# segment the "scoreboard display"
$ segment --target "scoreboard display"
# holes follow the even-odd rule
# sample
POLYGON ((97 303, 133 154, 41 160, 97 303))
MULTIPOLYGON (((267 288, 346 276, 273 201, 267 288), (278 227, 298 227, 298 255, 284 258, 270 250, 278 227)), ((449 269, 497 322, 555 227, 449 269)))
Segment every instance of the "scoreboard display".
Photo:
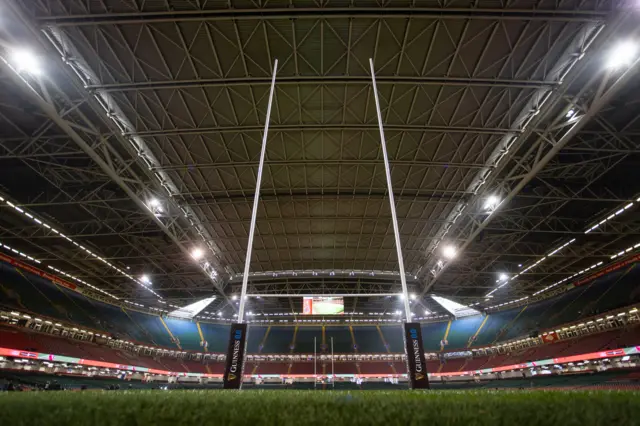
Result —
POLYGON ((344 314, 344 302, 342 297, 303 297, 303 315, 340 315, 344 314))

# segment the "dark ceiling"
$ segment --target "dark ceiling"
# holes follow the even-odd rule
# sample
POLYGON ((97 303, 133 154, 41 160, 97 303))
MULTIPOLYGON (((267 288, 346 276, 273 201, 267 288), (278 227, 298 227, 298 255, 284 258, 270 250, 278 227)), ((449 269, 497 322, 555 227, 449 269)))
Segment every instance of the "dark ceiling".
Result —
MULTIPOLYGON (((569 0, 336 1, 76 0, 7 0, 0 28, 3 42, 0 87, 0 195, 69 236, 70 242, 5 204, 0 210, 0 241, 118 297, 157 307, 157 297, 132 280, 147 274, 156 293, 177 306, 212 294, 239 295, 273 63, 279 61, 248 293, 399 293, 400 285, 385 175, 368 62, 374 58, 409 289, 423 306, 439 311, 426 296, 433 293, 483 307, 519 300, 603 261, 640 241, 640 217, 636 200, 640 194, 640 105, 637 55, 616 69, 607 68, 611 50, 622 40, 640 41, 640 16, 624 2, 569 0), (12 51, 27 47, 37 54, 42 72, 39 76, 14 69, 12 51), (630 207, 590 233, 584 231, 630 203, 630 207), (205 251, 205 269, 188 254, 197 246, 205 251), (453 261, 443 261, 443 246, 454 245, 459 253, 453 261), (494 213, 484 208, 491 195, 503 201, 494 213), (487 299, 503 272, 510 280, 487 299), (150 212, 151 199, 157 199, 163 211, 150 212)), ((395 310, 394 297, 348 298, 347 310, 395 310)), ((299 297, 250 301, 250 305, 263 311, 301 310, 299 297)), ((214 309, 234 302, 219 296, 214 309)))

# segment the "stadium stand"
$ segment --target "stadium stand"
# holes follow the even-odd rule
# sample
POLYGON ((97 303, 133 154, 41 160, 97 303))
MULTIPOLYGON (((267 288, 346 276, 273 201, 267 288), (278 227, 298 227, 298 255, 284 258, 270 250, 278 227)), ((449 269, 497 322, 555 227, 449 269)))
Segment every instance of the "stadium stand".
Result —
POLYGON ((471 340, 476 334, 479 329, 484 322, 486 317, 477 315, 469 317, 463 318, 453 321, 449 330, 448 337, 448 349, 454 349, 465 348, 469 346, 471 340))
POLYGON ((315 339, 318 352, 322 352, 320 346, 322 342, 322 327, 316 326, 299 326, 297 329, 295 347, 293 352, 310 354, 314 352, 314 339, 315 339))
POLYGON ((399 326, 383 325, 378 326, 383 338, 386 343, 388 352, 393 353, 402 353, 404 350, 404 344, 402 331, 399 326))
MULTIPOLYGON (((12 309, 24 309, 28 312, 88 328, 97 332, 106 332, 115 337, 143 344, 175 350, 206 352, 201 343, 204 339, 208 344, 207 353, 225 353, 229 330, 228 325, 161 317, 96 301, 6 264, 2 264, 0 270, 0 282, 3 295, 2 305, 12 309)), ((633 264, 625 268, 603 276, 554 298, 502 311, 491 312, 485 316, 476 316, 422 324, 424 344, 427 351, 441 352, 440 340, 449 340, 444 352, 480 347, 514 338, 525 336, 532 331, 561 325, 557 321, 577 320, 602 311, 590 308, 596 303, 604 308, 625 305, 620 300, 626 293, 632 302, 638 300, 638 268, 633 264)), ((250 325, 247 353, 276 354, 291 354, 313 353, 315 337, 317 353, 329 353, 332 337, 335 354, 374 353, 403 353, 402 329, 399 325, 326 325, 270 326, 250 325)), ((575 353, 584 353, 609 348, 630 346, 640 342, 637 330, 632 328, 627 330, 612 330, 594 335, 521 350, 506 354, 460 359, 444 359, 434 364, 432 371, 449 372, 522 362, 575 353)), ((59 338, 46 335, 37 339, 19 340, 15 335, 3 333, 4 341, 15 342, 22 348, 44 352, 146 366, 153 368, 207 371, 204 363, 188 364, 182 361, 169 360, 165 361, 135 356, 92 344, 63 341, 59 338)), ((353 365, 348 371, 359 371, 353 365)))
MULTIPOLYGON (((387 350, 381 338, 380 332, 378 330, 376 326, 353 326, 352 328, 358 352, 361 353, 387 353, 387 350)), ((401 327, 397 325, 397 331, 402 334, 401 327)))
MULTIPOLYGON (((275 354, 288 353, 291 351, 291 347, 294 337, 294 327, 278 326, 272 326, 269 334, 265 342, 261 352, 265 354, 275 354)), ((251 339, 251 330, 248 335, 251 339)))
POLYGON ((333 326, 331 327, 325 327, 324 332, 323 344, 326 345, 333 337, 334 349, 334 353, 354 353, 354 344, 352 340, 351 334, 348 326, 333 326))
MULTIPOLYGON (((221 353, 225 352, 228 344, 229 334, 229 327, 221 324, 215 324, 200 322, 198 324, 205 340, 208 344, 208 352, 216 352, 221 353)), ((253 329, 252 327, 251 333, 259 333, 259 329, 253 329)), ((249 342, 257 341, 260 337, 256 335, 256 339, 249 342)), ((249 349, 250 352, 257 352, 257 346, 255 351, 249 349)), ((263 327, 262 330, 266 331, 263 327)), ((197 350, 201 351, 201 348, 197 350)))

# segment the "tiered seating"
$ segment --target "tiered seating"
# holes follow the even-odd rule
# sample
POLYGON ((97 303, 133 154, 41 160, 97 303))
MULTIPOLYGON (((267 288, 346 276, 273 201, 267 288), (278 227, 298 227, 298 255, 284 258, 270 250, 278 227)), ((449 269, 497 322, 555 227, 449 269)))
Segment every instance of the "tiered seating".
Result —
POLYGON ((393 370, 391 366, 392 364, 388 362, 365 362, 360 364, 360 368, 361 374, 394 374, 393 370))
POLYGON ((406 363, 404 362, 393 362, 393 367, 395 370, 397 374, 406 374, 407 369, 406 367, 406 363))
MULTIPOLYGON (((314 339, 315 339, 317 348, 316 349, 318 353, 321 353, 322 333, 322 327, 318 326, 299 326, 296 333, 296 338, 294 350, 295 353, 304 353, 309 354, 314 352, 314 339)), ((326 352, 330 353, 330 345, 329 345, 326 352)))
POLYGON ((165 318, 164 321, 168 328, 175 337, 179 339, 180 346, 183 350, 200 351, 204 351, 200 343, 201 340, 196 323, 185 320, 169 318, 165 318))
POLYGON ((474 358, 468 359, 465 365, 463 370, 466 371, 470 371, 477 370, 485 368, 487 368, 486 366, 490 360, 490 358, 488 357, 480 357, 478 358, 474 358))
POLYGON ((452 359, 448 360, 444 363, 443 364, 441 370, 440 368, 440 372, 454 372, 463 371, 463 367, 464 367, 467 361, 467 360, 463 358, 459 358, 457 359, 452 359))
MULTIPOLYGON (((444 350, 451 351, 467 348, 470 338, 478 334, 472 345, 477 347, 527 335, 532 331, 553 328, 565 323, 634 302, 640 301, 640 267, 634 264, 599 278, 554 298, 526 306, 489 314, 486 318, 480 315, 456 320, 421 324, 425 350, 439 353, 441 340, 447 336, 448 344, 444 350)), ((160 317, 91 300, 76 292, 55 285, 41 278, 0 262, 0 303, 42 316, 60 320, 97 331, 102 331, 130 341, 173 349, 179 349, 172 335, 179 339, 180 349, 203 352, 197 324, 189 321, 160 317)), ((312 326, 298 325, 294 344, 294 326, 278 324, 270 327, 250 326, 248 338, 248 353, 310 353, 314 351, 313 341, 316 337, 318 353, 329 353, 332 336, 335 353, 403 353, 403 332, 400 324, 375 326, 369 325, 312 326)), ((209 342, 208 352, 224 353, 227 348, 229 326, 201 323, 202 336, 209 342)), ((526 355, 549 355, 545 351, 526 355)), ((628 346, 628 344, 616 344, 613 346, 628 346)), ((594 348, 586 343, 584 348, 594 348)))
MULTIPOLYGON (((21 305, 27 308, 30 312, 61 319, 68 320, 65 307, 56 305, 45 296, 38 288, 42 287, 38 281, 45 281, 25 272, 20 272, 10 265, 0 262, 0 272, 2 279, 3 292, 8 295, 13 294, 13 298, 3 298, 2 303, 10 304, 19 298, 21 305)), ((50 282, 48 286, 54 286, 50 282)))
POLYGON ((141 328, 147 331, 155 345, 171 349, 178 349, 178 347, 171 339, 171 337, 158 316, 146 314, 130 310, 127 310, 127 314, 131 319, 134 322, 141 328))
MULTIPOLYGON (((289 370, 289 363, 264 362, 258 364, 257 369, 251 374, 277 374, 284 375, 288 374, 289 370)), ((244 374, 250 374, 251 372, 247 370, 244 374)))
POLYGON ((290 352, 290 346, 293 340, 294 332, 294 327, 272 326, 269 334, 262 349, 262 353, 267 354, 281 354, 290 352))
POLYGON ((512 309, 505 311, 493 313, 489 314, 486 322, 477 336, 475 341, 473 342, 473 346, 484 346, 489 345, 496 341, 502 329, 509 326, 512 322, 523 309, 521 306, 520 308, 512 309))
POLYGON ((378 330, 375 326, 354 326, 353 330, 358 352, 361 353, 387 353, 386 347, 385 347, 378 330))
MULTIPOLYGON (((247 342, 247 353, 262 353, 262 349, 261 345, 268 330, 270 331, 270 327, 256 326, 252 325, 248 327, 247 342)), ((226 345, 225 343, 223 350, 219 352, 226 352, 226 345)), ((226 339, 228 343, 229 335, 228 337, 229 332, 227 332, 226 339)), ((210 343, 210 349, 213 351, 211 348, 211 341, 210 343)))
POLYGON ((403 332, 402 326, 398 325, 381 325, 380 328, 385 341, 388 347, 388 351, 391 353, 404 353, 404 343, 403 332))
POLYGON ((509 330, 501 336, 500 340, 506 340, 526 335, 535 330, 555 327, 562 324, 640 302, 640 267, 637 263, 598 278, 588 283, 571 290, 555 298, 542 301, 528 306, 527 308, 509 330))
MULTIPOLYGON (((221 353, 225 353, 226 351, 229 340, 230 326, 219 324, 213 324, 200 322, 199 324, 203 335, 208 344, 208 352, 221 353)), ((255 333, 254 327, 250 327, 248 332, 250 340, 255 333)), ((202 351, 202 349, 198 349, 198 351, 202 351)))
POLYGON ((448 324, 449 323, 445 321, 441 322, 422 324, 421 328, 423 340, 423 344, 426 351, 434 352, 435 351, 440 351, 440 341, 444 338, 445 334, 448 324))
POLYGON ((462 318, 452 322, 447 341, 449 342, 448 349, 465 348, 469 345, 471 338, 475 335, 485 318, 483 315, 476 315, 474 316, 462 318))
MULTIPOLYGON (((354 374, 352 375, 358 374, 358 369, 355 363, 351 362, 335 362, 334 365, 334 374, 354 374)), ((330 372, 330 365, 327 369, 328 372, 330 372)))
POLYGON ((305 362, 307 363, 296 363, 292 364, 292 366, 289 372, 289 374, 293 374, 300 375, 302 374, 307 375, 312 375, 314 366, 313 363, 305 362))
POLYGON ((334 353, 354 353, 353 344, 350 331, 348 326, 333 326, 325 328, 325 340, 328 345, 333 336, 334 353))

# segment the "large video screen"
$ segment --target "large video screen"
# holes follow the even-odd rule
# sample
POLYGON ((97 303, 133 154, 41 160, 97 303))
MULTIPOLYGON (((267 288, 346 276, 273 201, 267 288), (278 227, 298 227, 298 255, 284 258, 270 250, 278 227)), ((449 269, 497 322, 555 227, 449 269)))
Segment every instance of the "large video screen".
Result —
POLYGON ((340 315, 344 314, 344 302, 342 297, 303 297, 303 315, 340 315))

